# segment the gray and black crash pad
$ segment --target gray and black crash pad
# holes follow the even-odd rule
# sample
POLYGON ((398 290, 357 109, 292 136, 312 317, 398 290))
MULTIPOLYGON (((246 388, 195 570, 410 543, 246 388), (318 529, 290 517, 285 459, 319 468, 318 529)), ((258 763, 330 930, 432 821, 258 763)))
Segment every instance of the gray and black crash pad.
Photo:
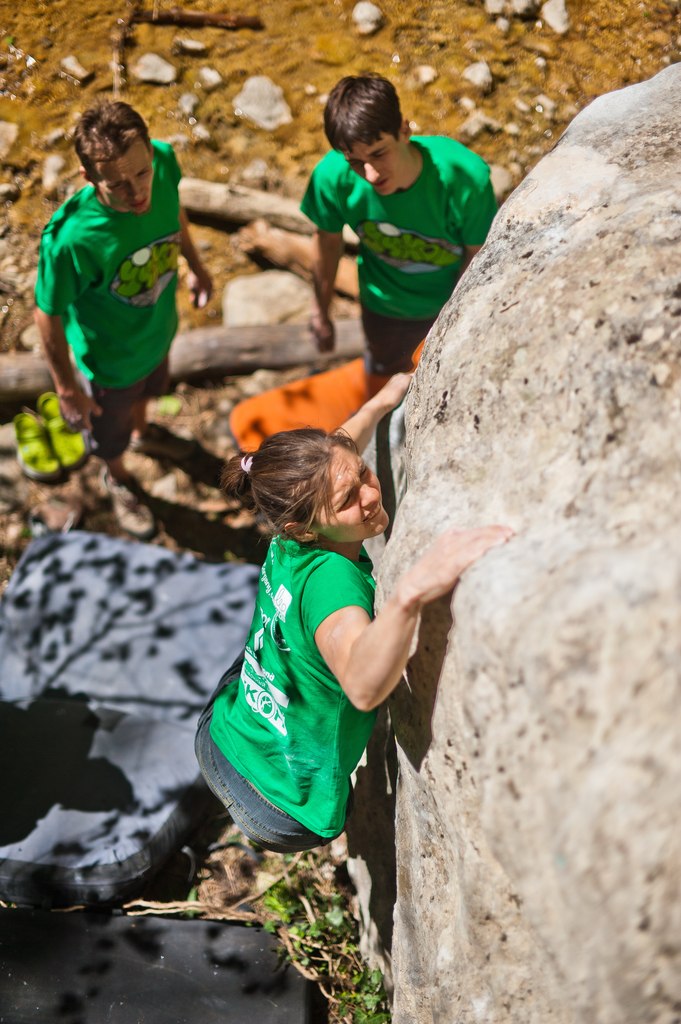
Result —
POLYGON ((31 910, 0 910, 0 1020, 17 1024, 175 1024, 306 1024, 309 986, 297 971, 278 962, 273 937, 260 929, 206 921, 171 920, 157 917, 129 917, 96 913, 53 913, 31 910))
POLYGON ((32 542, 20 560, 0 604, 0 772, 0 898, 28 905, 118 902, 136 895, 206 812, 211 797, 199 776, 192 746, 197 718, 224 670, 241 651, 250 623, 259 570, 251 565, 206 563, 153 546, 78 531, 64 535, 51 533, 32 542))

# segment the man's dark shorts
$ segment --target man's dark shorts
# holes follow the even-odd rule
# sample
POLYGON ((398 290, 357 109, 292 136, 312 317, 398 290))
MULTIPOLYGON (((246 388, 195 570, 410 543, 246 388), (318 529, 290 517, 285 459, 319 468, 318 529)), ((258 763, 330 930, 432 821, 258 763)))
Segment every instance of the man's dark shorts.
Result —
POLYGON ((100 387, 95 381, 83 380, 84 389, 91 395, 102 409, 101 415, 92 415, 92 430, 93 450, 95 454, 106 461, 111 461, 121 456, 128 446, 133 428, 133 408, 139 401, 160 396, 167 393, 169 385, 168 357, 145 378, 128 387, 120 389, 109 389, 100 387))
POLYGON ((387 317, 369 310, 362 306, 362 323, 367 345, 365 364, 367 373, 382 376, 390 376, 399 372, 408 372, 412 370, 412 355, 435 322, 436 317, 418 320, 387 317))

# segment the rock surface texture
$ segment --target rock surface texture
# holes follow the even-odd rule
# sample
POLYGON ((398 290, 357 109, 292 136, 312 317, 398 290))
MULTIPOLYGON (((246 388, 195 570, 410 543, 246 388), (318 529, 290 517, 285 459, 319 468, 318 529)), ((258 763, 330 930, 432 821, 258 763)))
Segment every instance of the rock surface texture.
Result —
MULTIPOLYGON (((518 533, 506 547, 492 551, 465 575, 451 600, 426 608, 408 678, 389 703, 398 746, 397 837, 397 898, 393 944, 394 1024, 644 1024, 673 1024, 681 1003, 681 831, 677 825, 681 783, 681 658, 681 207, 678 190, 681 143, 681 66, 676 65, 647 82, 599 98, 577 117, 553 151, 538 164, 500 211, 486 244, 432 331, 406 404, 408 488, 381 562, 378 601, 421 548, 449 524, 510 523, 518 533)), ((374 903, 381 876, 372 876, 374 903)))

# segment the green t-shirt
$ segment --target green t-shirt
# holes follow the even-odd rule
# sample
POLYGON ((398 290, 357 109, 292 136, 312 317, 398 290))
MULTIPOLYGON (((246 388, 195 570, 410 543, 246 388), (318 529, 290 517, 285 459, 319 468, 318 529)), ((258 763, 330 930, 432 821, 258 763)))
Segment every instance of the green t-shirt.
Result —
POLYGON ((271 543, 261 573, 255 611, 245 651, 244 667, 239 683, 227 687, 215 701, 210 732, 214 742, 238 772, 250 781, 270 802, 319 835, 331 838, 343 830, 351 776, 365 748, 377 713, 359 711, 351 703, 326 664, 313 640, 316 629, 330 614, 346 606, 360 606, 372 617, 375 586, 370 561, 364 552, 357 563, 341 555, 276 537, 271 543))
POLYGON ((123 213, 101 204, 91 184, 78 191, 57 210, 42 233, 35 297, 37 306, 46 314, 62 316, 65 334, 81 373, 106 388, 124 388, 144 378, 158 366, 168 353, 178 322, 175 301, 180 235, 178 183, 182 174, 170 145, 153 141, 153 178, 151 206, 147 214, 123 213))
POLYGON ((358 268, 361 303, 370 310, 383 315, 408 319, 423 319, 436 316, 450 296, 458 278, 464 246, 482 246, 497 209, 487 163, 454 139, 437 136, 412 137, 411 142, 421 150, 424 165, 417 180, 407 189, 383 197, 371 185, 353 171, 341 151, 330 151, 314 169, 301 205, 302 211, 324 232, 339 233, 348 224, 359 236, 358 268))

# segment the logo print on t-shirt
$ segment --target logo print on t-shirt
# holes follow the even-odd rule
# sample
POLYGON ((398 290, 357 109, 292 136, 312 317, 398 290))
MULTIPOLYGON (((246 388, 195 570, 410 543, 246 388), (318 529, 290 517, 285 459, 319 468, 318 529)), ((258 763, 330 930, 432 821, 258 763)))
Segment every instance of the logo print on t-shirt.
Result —
POLYGON ((155 304, 160 296, 176 275, 180 250, 180 232, 174 232, 134 252, 123 260, 110 287, 111 295, 129 305, 139 308, 145 308, 155 304))
POLYGON ((364 244, 378 258, 406 273, 427 273, 455 266, 460 262, 463 251, 461 247, 443 239, 422 235, 412 230, 406 230, 387 222, 376 222, 367 220, 357 226, 357 233, 364 244))
POLYGON ((274 685, 272 674, 263 669, 247 648, 245 652, 245 658, 241 676, 246 701, 253 712, 268 720, 281 735, 286 736, 287 732, 284 710, 289 705, 289 699, 286 694, 274 685))

